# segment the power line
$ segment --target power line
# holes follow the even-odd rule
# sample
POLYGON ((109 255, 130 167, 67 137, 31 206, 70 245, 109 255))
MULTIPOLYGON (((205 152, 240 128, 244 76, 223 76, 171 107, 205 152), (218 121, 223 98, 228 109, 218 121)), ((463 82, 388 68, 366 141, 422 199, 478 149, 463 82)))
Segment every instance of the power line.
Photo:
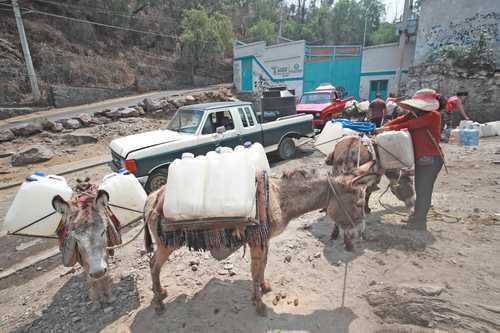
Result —
MULTIPOLYGON (((70 17, 65 16, 37 10, 35 9, 21 7, 21 9, 30 11, 32 13, 63 19, 69 20, 77 22, 90 24, 104 27, 111 28, 145 34, 154 35, 156 36, 178 40, 178 37, 173 35, 169 35, 161 33, 155 32, 136 29, 119 26, 113 25, 92 21, 70 17)), ((0 5, 7 6, 1 3, 0 3, 0 5)))
MULTIPOLYGON (((79 5, 64 3, 60 3, 52 1, 46 0, 31 0, 36 2, 69 8, 75 8, 95 11, 96 12, 103 13, 111 16, 115 16, 134 19, 138 19, 146 21, 148 21, 148 19, 143 17, 139 17, 134 15, 127 15, 119 13, 118 12, 102 8, 103 7, 88 7, 79 5)), ((169 21, 162 18, 158 18, 158 21, 169 22, 169 21)), ((169 17, 172 18, 173 20, 173 17, 169 17)), ((152 22, 154 21, 149 21, 152 22)))

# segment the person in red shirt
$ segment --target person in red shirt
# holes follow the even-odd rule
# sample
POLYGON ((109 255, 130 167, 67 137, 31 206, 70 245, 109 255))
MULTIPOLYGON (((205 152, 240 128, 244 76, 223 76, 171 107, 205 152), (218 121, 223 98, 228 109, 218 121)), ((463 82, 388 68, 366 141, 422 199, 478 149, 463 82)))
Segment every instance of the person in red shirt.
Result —
POLYGON ((382 98, 381 100, 381 96, 378 92, 375 99, 369 104, 369 108, 368 117, 370 121, 374 123, 377 127, 380 127, 383 122, 384 115, 386 114, 386 104, 385 102, 382 98))
POLYGON ((446 112, 443 113, 444 120, 444 124, 445 124, 447 128, 453 128, 453 126, 458 126, 458 117, 457 110, 461 117, 466 120, 470 120, 469 116, 465 113, 464 107, 465 99, 468 94, 467 92, 456 92, 458 93, 454 96, 449 97, 446 103, 446 112))
POLYGON ((416 195, 415 210, 408 220, 407 229, 423 230, 427 230, 427 215, 431 205, 432 196, 434 184, 443 165, 442 153, 439 144, 441 136, 441 115, 439 111, 439 105, 436 92, 431 89, 423 89, 418 91, 412 98, 398 103, 400 107, 409 110, 408 114, 399 117, 387 123, 383 127, 376 130, 377 133, 389 130, 398 130, 407 129, 410 133, 413 143, 415 158, 415 189, 416 195))

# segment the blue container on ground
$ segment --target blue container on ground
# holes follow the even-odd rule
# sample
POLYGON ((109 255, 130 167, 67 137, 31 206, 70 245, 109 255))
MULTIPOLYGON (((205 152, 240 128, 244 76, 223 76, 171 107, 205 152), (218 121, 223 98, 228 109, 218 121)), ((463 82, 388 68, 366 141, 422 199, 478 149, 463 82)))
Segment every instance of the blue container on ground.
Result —
POLYGON ((465 146, 475 146, 479 145, 479 130, 476 128, 468 127, 470 128, 466 128, 461 131, 461 143, 465 146))

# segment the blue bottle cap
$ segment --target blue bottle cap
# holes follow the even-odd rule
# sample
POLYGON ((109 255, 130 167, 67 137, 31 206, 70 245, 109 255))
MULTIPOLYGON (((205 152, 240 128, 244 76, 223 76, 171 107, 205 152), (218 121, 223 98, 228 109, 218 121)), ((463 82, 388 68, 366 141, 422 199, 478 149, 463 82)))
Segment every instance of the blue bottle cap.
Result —
POLYGON ((129 169, 123 168, 122 168, 118 170, 118 173, 121 174, 127 175, 131 173, 127 170, 129 169))
POLYGON ((217 147, 215 150, 215 152, 220 153, 221 153, 221 147, 217 147))
POLYGON ((245 148, 249 148, 252 144, 252 142, 250 141, 246 141, 245 143, 244 141, 244 146, 245 148))
POLYGON ((39 177, 44 177, 45 175, 46 174, 42 171, 37 171, 32 175, 41 176, 39 177))

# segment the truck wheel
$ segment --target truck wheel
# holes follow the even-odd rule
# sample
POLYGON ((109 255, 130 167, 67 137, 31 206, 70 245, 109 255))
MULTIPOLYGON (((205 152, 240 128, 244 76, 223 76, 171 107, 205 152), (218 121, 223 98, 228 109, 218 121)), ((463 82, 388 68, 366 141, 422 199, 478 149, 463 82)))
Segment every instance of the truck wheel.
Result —
POLYGON ((295 143, 293 139, 290 137, 285 137, 281 142, 278 148, 278 153, 280 158, 284 160, 290 159, 295 155, 296 149, 295 143))
POLYGON ((168 169, 158 169, 153 172, 149 176, 145 186, 145 190, 148 194, 157 190, 167 183, 168 175, 168 169))

